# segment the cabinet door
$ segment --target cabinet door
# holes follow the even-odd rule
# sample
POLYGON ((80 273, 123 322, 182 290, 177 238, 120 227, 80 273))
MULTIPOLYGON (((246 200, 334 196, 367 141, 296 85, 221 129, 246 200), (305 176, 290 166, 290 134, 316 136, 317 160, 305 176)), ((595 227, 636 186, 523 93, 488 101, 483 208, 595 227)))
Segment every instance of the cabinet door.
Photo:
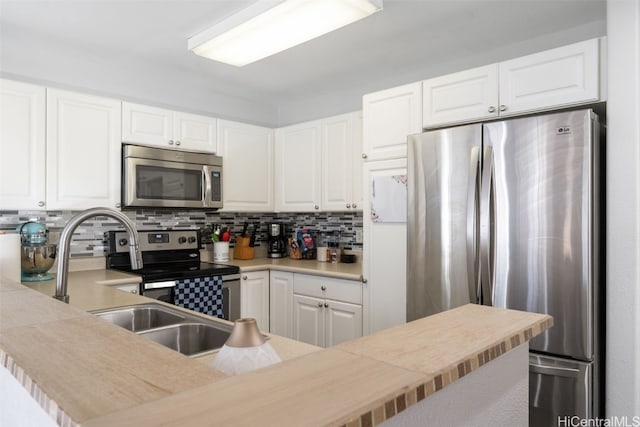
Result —
POLYGON ((46 153, 45 144, 45 88, 39 86, 6 80, 0 80, 0 209, 6 210, 33 209, 45 209, 45 157, 46 153))
POLYGON ((210 117, 179 112, 173 112, 174 121, 173 125, 174 133, 174 146, 187 150, 202 152, 216 153, 218 150, 216 129, 217 127, 217 119, 210 117))
POLYGON ((363 311, 364 333, 368 334, 386 328, 406 323, 406 235, 407 231, 406 222, 374 222, 371 215, 371 205, 372 185, 374 178, 402 175, 406 175, 407 167, 406 158, 381 162, 368 162, 364 164, 365 190, 365 200, 363 212, 363 276, 365 280, 363 284, 363 311))
POLYGON ((407 135, 422 132, 422 81, 366 95, 363 98, 363 139, 364 155, 367 161, 371 161, 407 157, 407 135))
POLYGON ((325 327, 324 304, 324 300, 317 298, 294 294, 293 297, 293 338, 297 340, 321 347, 325 347, 325 327))
POLYGON ((322 200, 321 209, 327 211, 340 211, 351 210, 352 198, 353 193, 352 189, 353 163, 354 115, 351 113, 323 119, 322 124, 322 200))
POLYGON ((274 166, 274 134, 272 129, 219 119, 218 126, 218 141, 224 164, 224 179, 223 183, 224 211, 247 212, 268 212, 274 210, 274 166))
POLYGON ((275 163, 276 185, 275 191, 276 205, 276 211, 304 212, 319 211, 321 201, 321 120, 276 129, 276 159, 275 163))
POLYGON ((325 344, 328 347, 363 336, 362 335, 363 327, 362 306, 348 303, 331 300, 325 300, 325 324, 326 331, 325 344))
POLYGON ((173 137, 173 115, 172 111, 154 107, 131 103, 123 102, 122 107, 122 141, 127 142, 158 146, 164 148, 175 148, 173 137))
POLYGON ((553 107, 597 101, 599 97, 599 39, 594 39, 518 58, 500 63, 500 103, 501 115, 513 114, 528 111, 546 109, 553 107))
POLYGON ((352 162, 353 166, 352 179, 352 193, 351 206, 352 210, 362 211, 363 197, 363 193, 362 176, 364 159, 362 158, 363 148, 363 111, 359 111, 354 114, 354 134, 352 148, 352 162))
POLYGON ((46 176, 47 209, 81 210, 96 206, 119 207, 120 201, 120 160, 121 103, 117 100, 58 90, 47 89, 47 159, 46 176))
POLYGON ((498 116, 499 105, 498 96, 498 64, 493 64, 486 66, 480 67, 430 79, 423 82, 423 127, 427 128, 444 124, 469 121, 498 116))
POLYGON ((270 315, 270 332, 284 337, 293 338, 293 289, 294 273, 271 270, 269 279, 270 295, 270 305, 269 309, 270 315))
POLYGON ((242 273, 241 288, 241 318, 255 318, 260 330, 267 332, 269 331, 269 276, 268 271, 260 271, 256 272, 250 272, 242 273))

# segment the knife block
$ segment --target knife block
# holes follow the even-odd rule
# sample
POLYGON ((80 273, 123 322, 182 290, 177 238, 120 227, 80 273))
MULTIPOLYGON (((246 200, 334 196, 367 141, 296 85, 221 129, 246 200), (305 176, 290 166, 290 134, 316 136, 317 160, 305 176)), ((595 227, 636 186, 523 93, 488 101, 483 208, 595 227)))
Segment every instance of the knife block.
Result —
POLYGON ((237 236, 235 245, 234 250, 234 259, 248 260, 254 258, 254 248, 249 246, 250 237, 237 236))

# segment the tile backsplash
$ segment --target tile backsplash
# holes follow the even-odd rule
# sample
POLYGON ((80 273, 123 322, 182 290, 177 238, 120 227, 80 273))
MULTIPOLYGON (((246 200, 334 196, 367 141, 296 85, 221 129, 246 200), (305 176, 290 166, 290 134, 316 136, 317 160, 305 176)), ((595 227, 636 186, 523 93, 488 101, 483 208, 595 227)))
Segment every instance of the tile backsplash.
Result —
MULTIPOLYGON (((287 234, 304 227, 313 230, 320 239, 332 238, 339 239, 343 248, 362 250, 362 243, 356 241, 356 235, 361 233, 363 224, 361 212, 288 213, 252 213, 151 210, 122 211, 133 220, 139 230, 174 229, 202 229, 203 244, 208 238, 208 229, 217 225, 231 228, 234 233, 241 233, 244 222, 260 224, 256 238, 256 246, 267 244, 267 225, 271 222, 285 223, 287 234)), ((71 243, 71 256, 103 256, 105 249, 103 235, 106 230, 123 229, 119 223, 108 217, 96 217, 85 221, 77 228, 71 243)), ((50 234, 51 243, 56 243, 64 226, 76 212, 70 211, 0 211, 0 230, 13 231, 21 224, 28 221, 37 221, 45 224, 50 234)), ((231 247, 235 243, 232 238, 231 247)))

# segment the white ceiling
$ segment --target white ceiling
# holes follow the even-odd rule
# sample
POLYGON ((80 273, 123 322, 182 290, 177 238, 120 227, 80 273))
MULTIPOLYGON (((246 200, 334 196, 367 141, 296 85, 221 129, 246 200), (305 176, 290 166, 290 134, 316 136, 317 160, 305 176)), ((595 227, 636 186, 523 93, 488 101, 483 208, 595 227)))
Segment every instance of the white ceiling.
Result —
POLYGON ((187 38, 247 5, 253 1, 191 0, 47 0, 0 0, 0 71, 5 76, 56 84, 160 104, 172 105, 268 125, 282 124, 332 112, 339 113, 357 108, 364 93, 502 59, 516 52, 526 53, 605 34, 605 0, 385 0, 382 12, 320 38, 244 67, 238 68, 198 57, 187 50, 187 38))

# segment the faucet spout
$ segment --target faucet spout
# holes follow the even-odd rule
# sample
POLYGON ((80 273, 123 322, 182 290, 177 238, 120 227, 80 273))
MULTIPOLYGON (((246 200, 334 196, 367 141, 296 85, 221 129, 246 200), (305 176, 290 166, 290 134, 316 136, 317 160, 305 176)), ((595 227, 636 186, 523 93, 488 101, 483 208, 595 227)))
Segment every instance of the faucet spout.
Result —
POLYGON ((92 217, 99 216, 106 216, 118 220, 125 228, 129 236, 129 242, 131 263, 132 269, 136 270, 143 267, 142 255, 140 251, 138 235, 134 223, 126 215, 119 211, 109 208, 98 207, 85 210, 73 216, 65 226, 60 237, 58 252, 58 262, 57 269, 55 298, 64 302, 68 303, 69 299, 67 292, 70 243, 74 232, 79 225, 86 220, 92 217))

